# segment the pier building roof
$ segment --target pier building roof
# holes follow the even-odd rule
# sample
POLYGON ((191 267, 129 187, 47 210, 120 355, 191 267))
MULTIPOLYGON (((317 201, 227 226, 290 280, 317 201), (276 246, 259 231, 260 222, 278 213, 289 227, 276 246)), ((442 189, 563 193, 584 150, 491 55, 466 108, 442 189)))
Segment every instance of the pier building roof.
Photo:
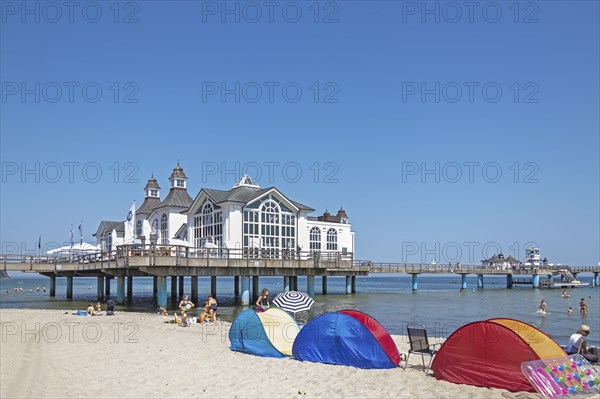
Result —
POLYGON ((156 179, 152 174, 151 178, 148 180, 146 185, 144 188, 144 190, 153 189, 159 190, 160 188, 160 187, 156 179))
POLYGON ((108 221, 105 220, 101 221, 99 226, 96 232, 91 236, 96 236, 102 231, 110 231, 115 230, 115 231, 124 233, 125 229, 124 228, 124 223, 122 220, 121 222, 115 221, 108 221))
MULTIPOLYGON (((290 199, 274 187, 270 187, 262 189, 259 185, 248 176, 244 175, 237 184, 229 190, 208 189, 204 188, 200 191, 194 200, 194 204, 203 194, 211 200, 216 206, 228 202, 247 204, 269 193, 274 192, 301 211, 312 212, 314 209, 306 205, 290 199)), ((190 209, 194 206, 191 204, 190 209)))

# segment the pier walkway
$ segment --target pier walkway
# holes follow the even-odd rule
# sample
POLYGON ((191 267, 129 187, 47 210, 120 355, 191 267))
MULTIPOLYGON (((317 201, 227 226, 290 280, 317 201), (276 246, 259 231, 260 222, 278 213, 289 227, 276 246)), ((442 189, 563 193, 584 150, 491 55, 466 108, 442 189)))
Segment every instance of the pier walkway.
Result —
POLYGON ((346 276, 346 293, 354 293, 356 289, 356 276, 365 276, 371 273, 402 273, 412 275, 412 289, 417 290, 419 274, 459 274, 462 280, 461 287, 466 289, 466 276, 476 274, 478 288, 484 288, 484 275, 505 275, 508 288, 518 284, 527 284, 537 288, 549 286, 553 276, 560 275, 564 284, 572 284, 578 273, 589 272, 594 274, 592 285, 600 287, 600 266, 521 266, 514 268, 484 267, 477 265, 452 265, 413 263, 388 263, 365 260, 355 260, 352 253, 345 254, 332 251, 293 251, 269 249, 255 249, 251 250, 194 248, 185 246, 123 245, 113 251, 74 256, 43 256, 27 254, 0 254, 0 266, 5 271, 35 272, 50 277, 50 296, 56 296, 56 278, 66 277, 67 299, 73 298, 73 278, 78 277, 96 277, 98 300, 110 297, 111 280, 116 279, 117 291, 116 297, 118 304, 132 298, 133 278, 141 276, 151 276, 154 280, 154 295, 159 306, 167 307, 167 280, 170 276, 172 298, 183 296, 184 278, 189 277, 191 281, 191 295, 194 302, 198 297, 198 276, 211 276, 211 293, 217 297, 217 277, 234 276, 234 292, 236 297, 241 297, 242 304, 249 305, 259 294, 259 276, 283 276, 283 290, 298 290, 298 276, 307 276, 307 294, 314 296, 315 276, 322 276, 322 293, 327 294, 327 276, 346 276), (513 278, 513 276, 531 276, 528 278, 513 278))

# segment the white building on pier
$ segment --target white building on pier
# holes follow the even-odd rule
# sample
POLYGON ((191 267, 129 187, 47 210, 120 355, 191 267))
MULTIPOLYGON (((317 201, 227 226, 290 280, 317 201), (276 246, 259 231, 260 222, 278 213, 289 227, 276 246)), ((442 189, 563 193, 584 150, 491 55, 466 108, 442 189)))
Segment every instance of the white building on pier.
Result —
POLYGON ((163 246, 184 245, 201 249, 208 241, 213 246, 225 250, 236 250, 246 256, 275 257, 284 257, 299 249, 325 253, 354 253, 354 235, 346 212, 341 208, 335 216, 326 211, 320 217, 308 216, 314 209, 288 197, 275 187, 262 188, 248 176, 244 175, 235 186, 228 190, 202 188, 193 200, 187 192, 187 177, 178 163, 169 178, 171 190, 164 200, 160 201, 160 187, 153 175, 144 187, 145 197, 143 204, 135 211, 135 220, 131 222, 102 221, 95 236, 104 250, 115 250, 117 245, 128 244, 125 233, 127 223, 135 223, 135 242, 163 246))

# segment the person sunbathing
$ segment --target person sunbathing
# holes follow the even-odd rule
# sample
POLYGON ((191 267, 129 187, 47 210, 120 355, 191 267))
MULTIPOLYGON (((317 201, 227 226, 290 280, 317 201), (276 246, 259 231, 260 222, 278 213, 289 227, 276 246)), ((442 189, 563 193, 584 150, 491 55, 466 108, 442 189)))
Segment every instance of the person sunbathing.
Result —
POLYGON ((94 307, 92 303, 89 303, 87 310, 87 314, 91 316, 94 316, 95 312, 94 307))

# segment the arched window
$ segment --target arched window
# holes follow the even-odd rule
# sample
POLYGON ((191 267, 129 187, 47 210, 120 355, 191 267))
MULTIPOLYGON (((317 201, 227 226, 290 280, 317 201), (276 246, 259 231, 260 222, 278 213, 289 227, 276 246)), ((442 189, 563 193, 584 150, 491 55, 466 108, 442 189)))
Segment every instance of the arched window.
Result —
POLYGON ((140 220, 139 219, 136 223, 136 237, 140 237, 142 234, 142 221, 140 220))
POLYGON ((309 247, 311 251, 320 251, 321 249, 321 230, 317 227, 313 227, 310 231, 310 240, 309 247))
POLYGON ((337 232, 334 228, 330 228, 327 233, 327 250, 337 251, 338 247, 337 240, 337 232))
POLYGON ((296 248, 296 215, 279 200, 274 196, 270 195, 245 206, 243 213, 244 220, 243 231, 243 240, 244 255, 248 257, 287 258, 292 256, 296 248))
POLYGON ((167 245, 169 240, 168 239, 168 219, 167 214, 163 214, 161 217, 161 242, 163 245, 167 245))
POLYGON ((152 223, 151 230, 151 234, 158 234, 158 219, 154 219, 152 223))
POLYGON ((211 203, 206 203, 203 208, 202 213, 202 237, 210 237, 214 235, 213 228, 214 218, 213 211, 213 207, 211 203))
POLYGON ((195 215, 194 219, 193 234, 194 246, 197 248, 202 248, 205 243, 210 239, 212 244, 215 244, 221 246, 222 240, 223 223, 222 214, 222 210, 206 200, 203 205, 199 208, 199 212, 195 215))
POLYGON ((260 228, 261 236, 261 245, 263 257, 278 257, 280 246, 280 214, 279 207, 274 201, 266 201, 261 208, 261 230, 260 228))

